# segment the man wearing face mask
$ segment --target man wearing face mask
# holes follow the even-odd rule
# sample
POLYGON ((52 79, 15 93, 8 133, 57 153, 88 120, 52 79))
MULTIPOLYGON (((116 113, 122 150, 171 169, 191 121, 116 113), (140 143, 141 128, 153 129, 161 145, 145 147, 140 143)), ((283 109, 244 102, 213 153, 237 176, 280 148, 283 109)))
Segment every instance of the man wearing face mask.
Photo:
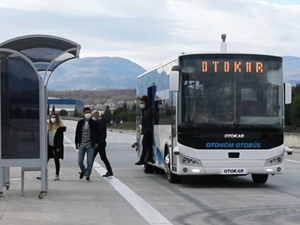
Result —
POLYGON ((96 148, 97 148, 99 143, 98 142, 99 131, 97 123, 93 120, 91 118, 91 110, 89 107, 85 107, 83 110, 84 119, 79 120, 76 127, 75 138, 75 145, 77 150, 78 148, 78 164, 80 168, 81 172, 79 172, 80 176, 79 177, 81 180, 84 176, 86 177, 86 181, 89 182, 92 169, 94 152, 96 148), (83 163, 85 154, 87 154, 87 167, 85 167, 84 162, 83 163))
POLYGON ((101 159, 105 165, 107 170, 106 174, 103 175, 103 177, 106 177, 113 176, 113 172, 110 164, 107 158, 106 153, 106 141, 107 133, 106 122, 104 118, 105 117, 100 116, 99 112, 98 110, 94 110, 92 113, 92 119, 96 121, 99 128, 99 143, 98 148, 95 149, 94 156, 94 160, 99 152, 99 154, 101 159))
POLYGON ((147 96, 142 96, 140 99, 140 107, 142 111, 142 134, 144 135, 142 140, 142 144, 143 150, 142 148, 142 153, 138 162, 135 163, 135 165, 142 165, 147 161, 153 162, 152 156, 152 152, 153 132, 153 116, 152 107, 149 101, 147 96), (148 156, 147 159, 145 159, 145 158, 148 152, 148 156))

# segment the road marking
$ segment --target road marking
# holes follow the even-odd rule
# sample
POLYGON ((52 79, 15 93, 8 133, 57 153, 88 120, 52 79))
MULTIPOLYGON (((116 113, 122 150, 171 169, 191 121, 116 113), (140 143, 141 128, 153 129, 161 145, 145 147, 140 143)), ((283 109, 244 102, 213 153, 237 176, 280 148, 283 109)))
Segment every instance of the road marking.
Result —
MULTIPOLYGON (((124 197, 137 211, 148 223, 152 225, 160 224, 169 225, 173 225, 155 209, 148 203, 142 198, 134 192, 127 186, 115 177, 113 175, 112 177, 104 178, 114 189, 120 193, 120 195, 124 197)), ((97 162, 95 160, 93 167, 100 175, 105 174, 106 170, 97 162)))
POLYGON ((64 135, 64 139, 69 143, 67 144, 74 144, 75 146, 75 142, 71 141, 66 135, 64 135))
POLYGON ((300 161, 293 160, 287 159, 284 160, 287 161, 292 162, 300 164, 300 161))
MULTIPOLYGON (((154 208, 142 198, 134 192, 127 186, 114 176, 111 177, 105 178, 104 178, 116 191, 132 205, 135 209, 149 224, 154 225, 171 225, 173 224, 164 217, 154 208)), ((103 168, 98 162, 94 161, 93 167, 97 172, 101 177, 102 175, 100 174, 105 174, 107 170, 103 168)), ((67 139, 66 134, 64 137, 66 141, 70 144, 73 142, 68 138, 67 139)), ((76 151, 74 144, 73 147, 76 151)))

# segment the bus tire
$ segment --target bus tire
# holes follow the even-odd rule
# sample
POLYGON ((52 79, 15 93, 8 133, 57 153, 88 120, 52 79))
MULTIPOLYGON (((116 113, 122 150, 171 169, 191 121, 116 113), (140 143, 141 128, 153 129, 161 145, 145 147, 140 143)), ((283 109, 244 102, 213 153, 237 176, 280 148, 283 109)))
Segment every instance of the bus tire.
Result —
POLYGON ((181 179, 182 177, 178 175, 173 173, 174 172, 171 172, 167 174, 168 180, 170 183, 180 183, 181 181, 181 179))
POLYGON ((261 184, 266 183, 266 182, 268 178, 268 174, 251 174, 253 182, 259 184, 261 184))
POLYGON ((177 175, 178 174, 174 174, 171 170, 170 159, 169 151, 167 149, 167 153, 164 160, 165 169, 166 175, 167 173, 167 178, 170 183, 180 183, 182 177, 177 175))

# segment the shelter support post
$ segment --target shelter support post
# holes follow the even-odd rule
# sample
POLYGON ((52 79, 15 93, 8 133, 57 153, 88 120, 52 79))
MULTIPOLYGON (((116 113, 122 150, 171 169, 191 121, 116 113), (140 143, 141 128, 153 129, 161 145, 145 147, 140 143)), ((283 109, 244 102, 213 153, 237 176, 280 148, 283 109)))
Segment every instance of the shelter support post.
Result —
POLYGON ((46 124, 47 118, 47 89, 45 85, 41 81, 40 85, 40 89, 41 93, 40 98, 40 107, 41 105, 40 110, 41 110, 40 115, 41 122, 40 123, 40 127, 41 133, 40 131, 41 138, 40 136, 41 144, 40 152, 41 160, 41 191, 39 195, 40 199, 44 197, 47 192, 48 183, 47 156, 47 128, 46 124))

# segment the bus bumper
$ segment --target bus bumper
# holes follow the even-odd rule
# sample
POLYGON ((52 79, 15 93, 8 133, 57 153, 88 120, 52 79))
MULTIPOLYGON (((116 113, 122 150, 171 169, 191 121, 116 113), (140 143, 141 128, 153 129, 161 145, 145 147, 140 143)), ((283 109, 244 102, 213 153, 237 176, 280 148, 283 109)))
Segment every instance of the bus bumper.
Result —
POLYGON ((276 165, 270 166, 248 166, 250 165, 245 166, 245 164, 235 165, 231 165, 230 163, 226 166, 224 165, 218 166, 195 167, 186 165, 178 164, 175 172, 179 175, 239 175, 241 176, 249 174, 282 174, 284 169, 284 163, 276 165))

